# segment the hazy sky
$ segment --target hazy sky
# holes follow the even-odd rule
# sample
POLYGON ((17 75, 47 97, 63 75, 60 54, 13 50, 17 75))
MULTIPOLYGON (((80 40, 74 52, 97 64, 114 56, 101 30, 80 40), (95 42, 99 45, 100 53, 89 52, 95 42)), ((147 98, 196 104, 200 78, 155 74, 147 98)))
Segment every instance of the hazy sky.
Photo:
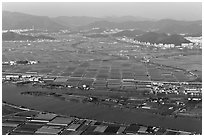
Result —
POLYGON ((116 2, 95 2, 97 3, 91 2, 75 2, 77 3, 69 2, 51 2, 47 3, 43 2, 26 2, 16 2, 18 3, 12 2, 7 2, 9 3, 4 2, 3 4, 2 2, 2 9, 5 10, 12 11, 21 12, 29 14, 54 17, 59 16, 93 16, 97 17, 112 16, 138 16, 157 19, 169 18, 181 20, 195 20, 202 19, 202 3, 200 2, 164 2, 165 3, 157 2, 120 2, 122 3, 116 2))

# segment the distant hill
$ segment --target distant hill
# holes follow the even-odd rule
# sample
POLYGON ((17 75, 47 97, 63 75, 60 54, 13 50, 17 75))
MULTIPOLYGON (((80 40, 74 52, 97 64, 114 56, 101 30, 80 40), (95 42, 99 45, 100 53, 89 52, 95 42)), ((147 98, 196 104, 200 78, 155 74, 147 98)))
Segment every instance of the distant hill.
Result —
POLYGON ((130 21, 138 22, 139 21, 151 21, 149 20, 153 21, 153 19, 147 18, 136 16, 123 16, 119 17, 115 16, 111 16, 109 17, 105 17, 103 20, 111 22, 115 22, 120 23, 130 21))
POLYGON ((74 16, 70 17, 66 16, 61 16, 59 17, 51 18, 51 19, 60 24, 64 26, 67 26, 72 28, 76 27, 83 26, 93 23, 93 22, 102 21, 102 22, 105 21, 116 23, 120 23, 130 21, 142 21, 153 20, 151 19, 140 17, 129 16, 113 17, 115 16, 100 18, 95 17, 79 16, 74 16))
POLYGON ((122 31, 112 34, 112 36, 117 37, 123 37, 124 36, 132 38, 136 37, 137 35, 141 35, 145 33, 145 31, 139 30, 126 30, 122 31))
POLYGON ((82 31, 79 32, 83 33, 87 33, 89 34, 98 33, 105 33, 103 32, 107 30, 106 29, 100 28, 95 28, 93 29, 86 30, 82 31))
POLYGON ((95 38, 107 38, 109 36, 106 34, 88 34, 90 35, 85 35, 86 37, 95 38))
POLYGON ((53 37, 42 35, 38 35, 40 36, 35 36, 35 39, 48 40, 55 40, 55 38, 53 37))
POLYGON ((39 29, 35 29, 33 30, 29 30, 21 32, 21 34, 32 34, 43 33, 47 33, 47 31, 39 29))
POLYGON ((135 37, 135 41, 136 40, 143 42, 157 43, 170 44, 180 45, 182 43, 191 43, 190 41, 186 40, 183 36, 175 34, 171 35, 168 35, 164 33, 148 32, 140 36, 135 37))
POLYGON ((23 35, 9 31, 10 32, 2 33, 2 41, 28 41, 26 40, 32 41, 40 39, 43 39, 54 40, 55 38, 43 35, 36 36, 24 35, 23 35))
POLYGON ((70 29, 76 31, 85 30, 89 30, 93 28, 110 29, 116 29, 114 28, 123 29, 135 29, 145 31, 153 31, 162 33, 179 34, 183 33, 191 35, 197 34, 201 34, 202 32, 202 20, 194 21, 181 21, 169 19, 158 20, 158 21, 150 19, 139 17, 128 16, 116 17, 106 17, 102 18, 92 17, 80 16, 82 17, 75 17, 77 16, 71 17, 63 16, 52 18, 44 16, 37 16, 21 13, 15 12, 3 11, 2 14, 2 29, 22 29, 35 27, 35 29, 59 30, 62 29, 70 29))
POLYGON ((35 29, 42 29, 53 30, 57 30, 67 28, 67 27, 57 23, 52 20, 48 17, 44 16, 36 16, 20 13, 16 12, 12 12, 4 11, 2 13, 2 29, 23 29, 32 28, 34 26, 35 29))
POLYGON ((156 23, 155 23, 154 27, 157 28, 159 28, 158 31, 161 32, 173 34, 184 33, 193 34, 202 33, 202 21, 180 21, 168 19, 163 19, 165 20, 161 20, 156 23))
POLYGON ((117 23, 118 22, 101 21, 97 21, 88 25, 79 28, 84 29, 88 29, 96 27, 108 29, 112 29, 116 28, 121 29, 137 29, 145 31, 154 31, 162 33, 179 34, 183 33, 194 34, 201 33, 202 31, 202 21, 183 21, 171 20, 167 19, 169 20, 150 21, 129 21, 117 23))
POLYGON ((202 36, 202 32, 198 33, 190 34, 186 34, 183 36, 188 37, 201 37, 202 36))
POLYGON ((79 29, 87 29, 98 28, 107 29, 118 28, 116 27, 118 23, 106 21, 96 21, 94 22, 89 24, 85 26, 80 26, 79 29))
POLYGON ((62 16, 58 17, 52 18, 51 19, 59 24, 61 24, 61 25, 73 28, 81 26, 87 25, 93 22, 101 20, 101 18, 91 17, 79 16, 81 17, 73 17, 62 16))
POLYGON ((76 28, 80 26, 85 26, 97 21, 103 21, 116 22, 118 23, 128 21, 133 21, 150 20, 150 19, 139 17, 128 16, 116 17, 109 17, 99 18, 95 17, 79 16, 67 17, 69 16, 62 16, 50 18, 45 16, 37 16, 21 13, 17 12, 3 11, 2 14, 2 23, 3 29, 19 29, 32 28, 33 26, 37 29, 41 29, 56 30, 68 28, 76 28))
POLYGON ((114 37, 122 37, 126 36, 124 37, 134 38, 139 35, 141 35, 147 32, 140 30, 125 30, 117 32, 111 33, 103 33, 108 30, 104 29, 100 28, 101 29, 93 29, 83 32, 84 35, 88 37, 95 38, 104 37, 102 38, 107 37, 109 36, 107 35, 110 35, 114 37))

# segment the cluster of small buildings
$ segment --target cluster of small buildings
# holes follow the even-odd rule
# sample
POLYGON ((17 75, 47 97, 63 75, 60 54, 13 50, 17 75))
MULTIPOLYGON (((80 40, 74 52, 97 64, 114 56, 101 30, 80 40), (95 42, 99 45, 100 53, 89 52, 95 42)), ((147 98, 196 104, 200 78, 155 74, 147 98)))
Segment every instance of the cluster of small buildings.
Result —
POLYGON ((117 28, 114 29, 106 30, 101 34, 112 34, 117 33, 123 31, 117 28))
MULTIPOLYGON (((136 81, 133 79, 125 79, 121 80, 107 79, 107 81, 103 80, 93 79, 82 79, 71 77, 62 77, 38 75, 37 72, 26 72, 25 74, 5 73, 2 74, 3 81, 13 81, 14 83, 21 84, 33 83, 43 87, 66 88, 75 88, 85 90, 95 89, 98 90, 108 90, 122 92, 134 92, 132 93, 151 95, 158 97, 158 98, 150 101, 149 102, 148 97, 141 98, 139 99, 135 98, 129 99, 125 99, 105 97, 106 98, 100 97, 101 98, 93 97, 87 98, 83 101, 87 101, 104 105, 108 105, 110 107, 116 107, 122 109, 122 108, 127 109, 141 109, 150 110, 154 109, 155 111, 160 109, 158 108, 168 104, 168 108, 170 111, 167 110, 167 115, 171 115, 173 112, 178 110, 185 105, 185 102, 194 101, 198 102, 202 101, 202 83, 178 82, 170 82, 140 81, 136 81), (173 96, 178 99, 171 101, 171 97, 165 101, 159 97, 160 96, 167 97, 167 96, 173 96), (179 98, 177 96, 183 96, 179 98)), ((165 109, 160 113, 165 113, 165 109)))
POLYGON ((192 82, 190 83, 183 84, 183 85, 185 89, 184 93, 188 95, 188 100, 197 101, 201 101, 202 99, 202 83, 192 82))
POLYGON ((181 45, 169 44, 158 43, 157 45, 157 43, 143 42, 136 40, 125 37, 121 38, 117 38, 117 40, 127 42, 133 44, 135 44, 147 46, 151 46, 163 49, 176 48, 180 49, 187 48, 192 49, 196 48, 197 49, 201 49, 202 47, 202 43, 195 41, 197 42, 193 41, 191 42, 193 43, 182 43, 181 45))
POLYGON ((153 82, 152 85, 153 85, 153 89, 152 92, 156 94, 158 93, 173 94, 183 94, 187 95, 194 100, 200 100, 198 101, 202 100, 202 83, 198 82, 183 82, 179 83, 175 82, 153 82))
POLYGON ((23 32, 31 31, 35 30, 33 28, 31 29, 22 29, 8 30, 2 30, 2 33, 5 33, 9 31, 14 32, 19 34, 23 32))
POLYGON ((2 74, 2 78, 3 82, 7 82, 5 81, 12 82, 17 84, 21 84, 34 83, 34 84, 41 83, 40 85, 48 86, 48 87, 50 86, 58 88, 62 88, 66 87, 71 88, 77 88, 85 90, 89 90, 90 88, 90 86, 93 81, 94 80, 89 81, 89 78, 88 80, 84 80, 72 78, 68 79, 67 77, 60 77, 54 76, 40 75, 36 72, 27 72, 23 74, 21 73, 4 73, 2 74))
POLYGON ((112 123, 109 122, 99 121, 68 116, 59 115, 51 113, 40 112, 32 110, 27 110, 29 111, 24 111, 7 116, 3 116, 2 121, 2 129, 3 135, 126 135, 132 134, 155 135, 187 135, 196 134, 194 133, 174 130, 161 128, 161 127, 148 126, 137 124, 132 124, 128 125, 112 123))
MULTIPOLYGON (((187 105, 190 104, 197 104, 201 103, 202 99, 202 83, 188 82, 170 84, 168 83, 155 83, 154 81, 152 93, 158 96, 169 97, 169 98, 166 103, 162 100, 156 100, 156 103, 164 104, 164 106, 167 102, 167 104, 172 106, 173 108, 171 109, 175 111, 172 111, 172 113, 176 113, 185 112, 187 108, 189 108, 189 112, 192 108, 197 108, 195 107, 197 106, 193 107, 193 105, 187 105)), ((195 113, 191 115, 194 116, 198 115, 198 113, 195 113)), ((155 102, 155 100, 152 101, 155 102)))
POLYGON ((18 83, 33 82, 40 82, 42 78, 42 76, 38 75, 37 72, 26 72, 25 74, 13 73, 3 73, 2 76, 2 80, 5 81, 12 81, 18 83))
POLYGON ((185 82, 166 82, 144 81, 139 81, 132 79, 121 79, 123 80, 115 79, 109 79, 105 80, 86 78, 63 77, 50 76, 40 75, 36 73, 38 72, 27 72, 23 74, 15 73, 3 73, 2 76, 3 81, 12 81, 18 84, 23 83, 21 84, 32 82, 39 83, 43 83, 48 86, 63 87, 73 88, 77 88, 85 90, 94 89, 100 90, 100 89, 104 90, 105 89, 114 90, 135 91, 140 92, 147 91, 153 94, 157 94, 161 93, 166 94, 177 94, 189 96, 189 98, 193 98, 193 100, 201 100, 202 96, 202 87, 201 83, 185 82))
POLYGON ((39 63, 39 61, 30 61, 26 60, 22 60, 20 61, 4 61, 3 60, 2 65, 31 65, 39 63))
POLYGON ((62 40, 54 39, 56 40, 43 39, 39 39, 37 40, 31 40, 33 41, 27 40, 18 40, 8 41, 3 41, 6 42, 10 43, 8 42, 15 43, 13 42, 26 43, 24 42, 28 43, 28 47, 30 44, 31 43, 35 43, 48 42, 56 42, 67 41, 71 41, 69 40, 62 40))
POLYGON ((202 48, 202 36, 198 37, 185 37, 185 38, 193 43, 195 43, 193 44, 199 47, 202 48))

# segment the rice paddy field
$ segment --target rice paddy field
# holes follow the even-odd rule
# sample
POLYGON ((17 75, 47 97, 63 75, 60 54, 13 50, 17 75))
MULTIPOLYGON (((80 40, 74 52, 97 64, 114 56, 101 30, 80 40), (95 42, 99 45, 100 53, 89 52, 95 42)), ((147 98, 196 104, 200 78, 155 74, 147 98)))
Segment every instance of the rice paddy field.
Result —
POLYGON ((182 56, 175 56, 167 58, 158 58, 153 61, 158 62, 162 64, 167 65, 178 67, 189 70, 195 70, 202 71, 202 55, 200 54, 196 55, 182 56), (168 65, 167 63, 168 61, 168 65))
MULTIPOLYGON (((160 66, 153 64, 140 62, 145 57, 153 57, 161 54, 162 55, 166 52, 170 51, 154 52, 146 48, 140 47, 136 45, 132 45, 125 43, 121 43, 111 38, 87 38, 81 35, 77 34, 73 35, 58 36, 58 40, 50 42, 48 41, 20 42, 3 42, 2 53, 2 61, 8 61, 15 60, 13 61, 24 60, 36 60, 41 62, 38 64, 32 65, 2 66, 3 72, 13 72, 17 73, 30 72, 36 72, 40 74, 52 75, 57 76, 67 76, 72 77, 100 79, 104 80, 113 79, 131 79, 143 81, 187 81, 196 78, 192 75, 188 75, 186 71, 175 69, 177 68, 170 68, 166 66, 160 66)), ((175 56, 166 58, 166 57, 153 58, 152 61, 159 64, 166 65, 173 67, 177 67, 188 71, 197 69, 196 70, 200 72, 202 67, 202 63, 201 55, 190 55, 188 56, 175 56)), ((173 50, 171 54, 176 54, 173 50)))

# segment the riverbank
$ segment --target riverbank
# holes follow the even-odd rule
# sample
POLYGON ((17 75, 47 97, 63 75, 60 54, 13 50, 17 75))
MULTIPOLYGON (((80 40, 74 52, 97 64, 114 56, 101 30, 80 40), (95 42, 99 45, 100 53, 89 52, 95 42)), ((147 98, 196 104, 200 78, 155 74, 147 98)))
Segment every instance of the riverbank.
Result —
POLYGON ((5 108, 8 107, 16 109, 16 112, 11 113, 8 115, 3 115, 3 134, 14 135, 81 135, 79 134, 86 135, 95 135, 95 134, 99 135, 128 134, 135 134, 158 135, 162 134, 169 135, 183 135, 196 134, 190 132, 171 130, 173 129, 166 129, 159 127, 153 127, 151 126, 138 124, 136 123, 128 125, 118 123, 114 123, 102 121, 87 119, 76 117, 65 115, 61 115, 53 113, 47 112, 43 112, 27 108, 21 106, 17 106, 4 102, 2 107, 4 113, 5 108))
MULTIPOLYGON (((2 92, 3 100, 9 103, 21 106, 23 106, 41 111, 51 112, 59 114, 66 115, 68 114, 74 116, 92 119, 95 119, 101 121, 106 121, 122 123, 126 124, 139 123, 146 125, 161 127, 179 130, 193 132, 201 133, 202 129, 202 121, 197 119, 187 118, 177 118, 160 116, 143 112, 135 111, 122 111, 118 109, 104 107, 93 104, 85 104, 73 102, 68 102, 55 99, 47 97, 39 97, 27 96, 21 95, 21 92, 26 91, 27 91, 28 87, 23 86, 18 87, 14 85, 9 85, 3 84, 2 89, 3 87, 3 94, 2 92)), ((32 91, 32 87, 30 87, 32 91)))

